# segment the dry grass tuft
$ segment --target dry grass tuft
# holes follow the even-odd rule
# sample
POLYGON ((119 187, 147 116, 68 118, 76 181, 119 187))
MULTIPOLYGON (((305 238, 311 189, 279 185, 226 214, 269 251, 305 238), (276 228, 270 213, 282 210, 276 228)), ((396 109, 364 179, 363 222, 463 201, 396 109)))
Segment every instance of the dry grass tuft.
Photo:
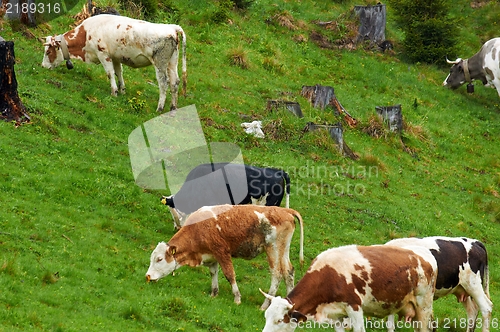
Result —
POLYGON ((248 51, 244 50, 242 46, 238 46, 238 47, 233 49, 229 51, 229 55, 230 64, 234 66, 237 66, 243 69, 249 69, 248 51))

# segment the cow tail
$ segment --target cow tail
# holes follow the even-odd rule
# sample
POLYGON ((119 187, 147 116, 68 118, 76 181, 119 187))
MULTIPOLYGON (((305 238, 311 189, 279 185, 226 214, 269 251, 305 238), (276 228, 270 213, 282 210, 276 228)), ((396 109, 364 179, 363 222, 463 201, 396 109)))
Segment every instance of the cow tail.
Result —
POLYGON ((483 284, 483 289, 488 299, 491 299, 489 291, 489 273, 488 254, 486 248, 483 243, 482 243, 478 241, 482 247, 485 253, 485 257, 484 268, 483 276, 482 280, 483 284))
POLYGON ((184 97, 186 96, 187 84, 187 70, 186 51, 186 35, 184 31, 183 31, 181 27, 179 31, 182 35, 182 78, 183 84, 182 93, 184 97))
POLYGON ((288 208, 289 208, 289 204, 290 188, 290 178, 288 174, 284 171, 281 173, 283 174, 282 176, 284 180, 285 184, 285 188, 286 194, 285 207, 288 208))
POLYGON ((303 224, 303 220, 299 212, 292 209, 289 209, 292 215, 299 221, 300 229, 300 241, 299 258, 301 269, 302 270, 304 263, 304 249, 303 251, 304 243, 304 235, 303 224))

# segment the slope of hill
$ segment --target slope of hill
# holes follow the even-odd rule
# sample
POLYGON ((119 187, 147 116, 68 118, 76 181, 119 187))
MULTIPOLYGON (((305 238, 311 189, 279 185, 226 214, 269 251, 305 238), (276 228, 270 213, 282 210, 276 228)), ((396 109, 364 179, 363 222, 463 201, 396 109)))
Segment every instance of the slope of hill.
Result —
MULTIPOLYGON (((401 56, 400 34, 388 15, 387 37, 394 41, 394 50, 383 53, 372 49, 319 48, 314 35, 332 44, 339 38, 350 38, 347 18, 355 2, 278 1, 271 4, 256 1, 246 12, 230 11, 228 19, 218 23, 219 3, 196 0, 176 4, 176 23, 182 25, 188 36, 188 95, 179 99, 179 106, 196 105, 207 142, 235 142, 241 149, 244 160, 249 164, 284 168, 292 179, 291 206, 304 216, 306 265, 325 248, 349 244, 381 244, 395 237, 440 235, 473 237, 485 242, 490 254, 490 291, 494 305, 498 302, 500 215, 500 162, 498 148, 500 137, 500 100, 495 90, 476 85, 475 94, 467 94, 464 87, 453 92, 441 86, 449 67, 405 63, 401 56), (332 85, 339 102, 360 122, 355 129, 344 124, 344 140, 359 157, 356 161, 341 155, 326 131, 303 132, 308 122, 332 124, 343 120, 331 110, 323 111, 312 108, 300 92, 303 85, 332 85), (376 121, 375 107, 401 104, 406 127, 401 138, 388 132, 376 121), (265 108, 269 98, 299 102, 305 117, 299 119, 286 110, 270 111, 265 108), (239 125, 250 120, 262 120, 265 139, 248 136, 239 125), (338 21, 337 28, 329 30, 319 27, 315 22, 338 21), (379 131, 379 137, 368 134, 379 131)), ((3 22, 2 38, 15 41, 16 67, 20 95, 33 121, 17 128, 11 123, 0 122, 0 290, 0 330, 11 331, 37 330, 46 331, 259 331, 265 323, 259 307, 263 299, 257 288, 268 289, 270 278, 265 256, 252 261, 234 260, 237 279, 242 295, 242 304, 236 307, 228 283, 221 277, 219 297, 210 299, 210 276, 207 268, 184 268, 157 283, 146 284, 144 277, 153 247, 174 235, 171 216, 159 200, 167 191, 142 189, 134 183, 129 156, 128 137, 135 128, 155 117, 158 92, 153 68, 124 69, 127 94, 116 97, 109 96, 109 82, 102 67, 74 61, 75 68, 70 72, 63 66, 50 71, 40 67, 44 48, 35 38, 67 31, 74 20, 69 14, 36 28, 27 29, 3 22)), ((463 58, 473 55, 492 34, 496 10, 494 0, 474 9, 463 0, 456 3, 456 16, 466 11, 460 38, 463 58)), ((459 320, 466 317, 464 309, 451 298, 435 301, 435 317, 458 331, 465 331, 459 320)), ((298 233, 292 241, 292 261, 296 267, 296 281, 306 272, 298 269, 298 233)), ((499 317, 494 309, 494 322, 499 317)))

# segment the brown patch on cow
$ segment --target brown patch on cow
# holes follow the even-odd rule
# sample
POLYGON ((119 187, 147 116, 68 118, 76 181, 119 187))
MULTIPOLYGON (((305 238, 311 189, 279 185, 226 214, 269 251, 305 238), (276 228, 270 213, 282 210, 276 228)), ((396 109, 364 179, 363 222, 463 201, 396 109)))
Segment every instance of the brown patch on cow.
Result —
POLYGON ((133 28, 132 27, 131 25, 127 25, 126 31, 127 29, 127 31, 133 28))
POLYGON ((353 283, 348 283, 344 275, 339 274, 335 269, 330 266, 326 265, 320 269, 309 272, 306 274, 288 296, 291 302, 295 304, 294 309, 305 315, 315 315, 318 306, 322 304, 340 302, 345 303, 354 308, 361 306, 362 302, 361 298, 356 294, 356 290, 361 291, 356 287, 362 284, 363 288, 366 284, 366 280, 362 283, 360 279, 353 283), (295 299, 300 299, 300 303, 296 303, 295 299), (322 285, 322 287, 317 286, 322 285))
POLYGON ((117 27, 117 29, 119 29, 121 25, 122 24, 118 24, 117 27))
MULTIPOLYGON (((369 285, 372 290, 372 294, 377 301, 394 304, 397 307, 401 305, 401 301, 416 288, 419 282, 419 276, 417 270, 420 261, 425 270, 430 269, 429 279, 432 274, 432 267, 426 262, 418 256, 407 250, 391 247, 380 247, 376 252, 367 247, 357 247, 362 254, 370 263, 372 270, 370 274, 372 279, 369 285), (409 280, 403 284, 402 280, 409 280)), ((425 271, 427 276, 429 271, 425 271)))
POLYGON ((495 47, 492 49, 492 59, 495 60, 496 60, 497 50, 495 47))
POLYGON ((48 58, 50 63, 52 64, 55 60, 57 57, 57 50, 59 49, 54 46, 48 46, 46 53, 46 54, 48 58))
POLYGON ((97 47, 98 51, 102 52, 105 51, 105 47, 103 47, 98 44, 97 47))
POLYGON ((76 28, 64 34, 63 37, 66 41, 68 46, 68 50, 70 54, 74 57, 79 58, 83 61, 85 61, 85 53, 84 49, 87 41, 87 32, 82 24, 76 28))

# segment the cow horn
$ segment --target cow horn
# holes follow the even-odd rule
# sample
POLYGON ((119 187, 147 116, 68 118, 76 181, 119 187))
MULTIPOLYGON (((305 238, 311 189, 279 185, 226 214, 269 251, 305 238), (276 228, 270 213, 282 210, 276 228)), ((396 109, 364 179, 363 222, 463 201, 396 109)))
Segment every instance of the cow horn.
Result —
POLYGON ((459 63, 462 59, 461 58, 457 58, 457 60, 453 61, 448 60, 447 56, 446 59, 446 60, 448 64, 455 64, 459 63))
POLYGON ((259 288, 259 290, 267 299, 272 300, 273 300, 274 297, 264 292, 259 288))

